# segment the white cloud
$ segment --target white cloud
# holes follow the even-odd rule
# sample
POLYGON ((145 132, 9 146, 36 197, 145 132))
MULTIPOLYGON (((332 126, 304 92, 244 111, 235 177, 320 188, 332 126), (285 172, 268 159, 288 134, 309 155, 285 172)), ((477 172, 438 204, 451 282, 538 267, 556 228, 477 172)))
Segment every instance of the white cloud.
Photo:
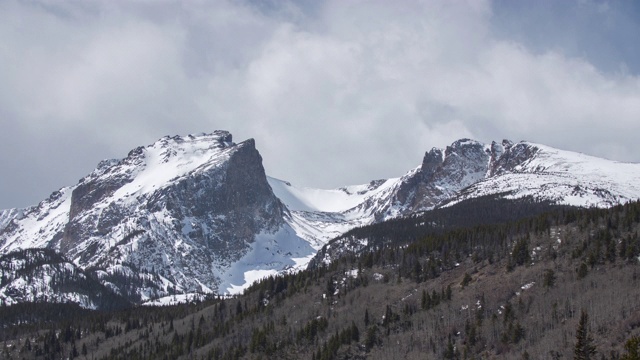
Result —
MULTIPOLYGON (((254 136, 269 173, 306 186, 335 186, 400 175, 419 164, 423 154, 433 146, 443 147, 459 137, 473 137, 479 140, 524 139, 620 160, 640 161, 633 134, 640 133, 640 80, 629 72, 605 73, 584 59, 569 56, 557 50, 534 51, 506 36, 497 37, 491 28, 494 11, 489 1, 323 2, 310 9, 293 2, 268 5, 225 1, 150 4, 143 2, 64 3, 8 2, 0 4, 0 79, 0 121, 19 136, 25 152, 2 157, 0 165, 24 172, 11 175, 14 180, 36 170, 15 164, 45 164, 47 158, 64 159, 81 156, 81 160, 35 173, 57 172, 37 195, 14 189, 0 193, 0 208, 35 202, 59 186, 71 184, 104 157, 123 157, 131 147, 152 142, 163 135, 229 129, 238 141, 254 136), (79 141, 58 146, 72 134, 79 141), (46 153, 27 149, 50 148, 46 153)), ((0 137, 0 151, 11 154, 8 143, 6 134, 0 137)))

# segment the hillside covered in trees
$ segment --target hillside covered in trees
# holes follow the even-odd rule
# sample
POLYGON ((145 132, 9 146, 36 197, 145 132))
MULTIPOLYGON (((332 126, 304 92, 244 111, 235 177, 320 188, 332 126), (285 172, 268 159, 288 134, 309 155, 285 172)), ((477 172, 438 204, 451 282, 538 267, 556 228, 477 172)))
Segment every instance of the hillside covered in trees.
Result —
MULTIPOLYGON (((438 224, 438 220, 415 217, 356 230, 347 236, 367 243, 356 251, 346 251, 331 257, 329 263, 319 260, 307 270, 293 274, 266 278, 250 287, 242 296, 164 307, 140 307, 109 311, 88 311, 72 305, 26 304, 0 307, 1 358, 14 359, 270 359, 566 359, 578 358, 633 359, 638 349, 640 330, 640 237, 640 203, 635 202, 605 210, 558 208, 524 218, 517 216, 506 220, 473 221, 463 226, 440 226, 440 231, 415 231, 425 224, 438 224)), ((475 215, 460 213, 460 219, 470 219, 475 215)))

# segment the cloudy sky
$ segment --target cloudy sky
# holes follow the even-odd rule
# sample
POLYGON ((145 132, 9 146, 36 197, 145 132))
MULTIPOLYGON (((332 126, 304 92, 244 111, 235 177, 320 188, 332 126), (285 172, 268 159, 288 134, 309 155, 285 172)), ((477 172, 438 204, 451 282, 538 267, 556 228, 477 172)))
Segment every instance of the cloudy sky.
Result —
POLYGON ((255 138, 268 174, 304 186, 329 188, 397 176, 420 164, 424 152, 467 136, 485 142, 504 139, 527 140, 621 161, 640 162, 640 45, 640 1, 512 1, 508 0, 428 1, 279 1, 22 1, 2 0, 0 4, 0 208, 20 207, 35 204, 58 188, 74 184, 104 158, 122 158, 135 146, 148 144, 165 135, 197 133, 223 129, 231 131, 236 141, 255 138))

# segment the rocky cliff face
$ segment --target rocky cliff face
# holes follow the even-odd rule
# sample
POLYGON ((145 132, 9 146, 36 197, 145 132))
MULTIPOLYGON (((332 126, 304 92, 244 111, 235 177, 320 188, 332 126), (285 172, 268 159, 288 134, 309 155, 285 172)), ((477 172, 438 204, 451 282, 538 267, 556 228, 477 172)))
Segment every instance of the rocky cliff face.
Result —
POLYGON ((458 140, 445 148, 426 151, 421 165, 400 177, 330 190, 298 188, 285 181, 266 177, 261 158, 252 139, 236 144, 228 132, 217 131, 211 134, 165 137, 150 145, 133 149, 124 159, 101 161, 96 169, 73 186, 60 189, 35 207, 0 211, 0 253, 30 248, 48 248, 59 252, 103 285, 137 303, 178 293, 217 293, 238 292, 252 282, 266 276, 303 267, 326 242, 356 227, 449 205, 465 200, 490 195, 511 199, 526 197, 571 205, 604 207, 640 198, 640 165, 618 163, 526 142, 514 143, 507 140, 485 144, 469 139, 458 140))
POLYGON ((293 215, 293 226, 307 237, 315 239, 321 244, 355 227, 454 204, 464 200, 490 195, 510 199, 525 197, 564 205, 608 207, 640 198, 640 164, 624 164, 527 142, 514 143, 508 140, 486 144, 463 138, 442 149, 435 148, 426 152, 421 165, 399 178, 375 181, 365 185, 351 186, 333 190, 325 190, 298 188, 271 179, 271 185, 282 199, 294 199, 290 201, 285 200, 293 215), (313 201, 324 190, 326 199, 340 193, 344 207, 335 206, 328 211, 323 211, 321 217, 315 212, 297 208, 295 204, 305 203, 307 208, 313 208, 313 201), (322 229, 315 232, 308 229, 322 229))
POLYGON ((274 234, 283 228, 286 209, 273 194, 267 182, 261 158, 252 139, 238 144, 233 143, 230 133, 219 131, 214 133, 183 137, 166 137, 151 145, 133 149, 125 159, 102 161, 94 171, 55 199, 50 199, 27 211, 27 215, 14 218, 3 230, 4 248, 23 247, 28 244, 20 240, 22 233, 29 233, 40 246, 57 249, 81 267, 92 270, 115 290, 138 300, 167 295, 173 292, 215 292, 226 270, 246 254, 259 234, 274 234), (56 205, 65 215, 51 231, 40 231, 49 224, 36 219, 45 219, 56 201, 64 203, 56 205), (129 282, 139 283, 139 289, 124 288, 122 278, 130 278, 129 282), (37 238, 37 233, 46 234, 44 241, 37 238), (141 272, 150 274, 147 279, 140 276, 141 272))
MULTIPOLYGON (((256 234, 264 230, 273 231, 282 225, 284 207, 271 192, 262 165, 262 160, 252 139, 236 145, 230 142, 230 134, 222 133, 215 136, 204 136, 200 139, 166 138, 147 148, 136 148, 122 161, 103 164, 90 175, 82 180, 72 192, 68 223, 59 247, 65 253, 76 255, 79 243, 95 240, 92 244, 106 245, 104 238, 122 243, 127 236, 139 231, 142 238, 167 239, 168 231, 179 234, 194 247, 203 247, 202 250, 220 252, 221 257, 227 258, 240 255, 256 234), (183 160, 193 154, 185 151, 195 151, 206 158, 194 160, 197 164, 183 160), (171 174, 167 183, 155 183, 157 179, 143 179, 147 177, 160 176, 167 177, 167 173, 171 174), (217 234, 210 233, 214 228, 217 234)), ((96 257, 96 252, 82 251, 82 263, 96 257)))
POLYGON ((435 148, 425 154, 421 167, 416 173, 399 186, 394 202, 399 204, 408 212, 413 212, 431 209, 443 201, 450 198, 462 189, 484 178, 487 172, 487 166, 490 155, 490 151, 481 143, 466 138, 455 142, 443 150, 435 148))

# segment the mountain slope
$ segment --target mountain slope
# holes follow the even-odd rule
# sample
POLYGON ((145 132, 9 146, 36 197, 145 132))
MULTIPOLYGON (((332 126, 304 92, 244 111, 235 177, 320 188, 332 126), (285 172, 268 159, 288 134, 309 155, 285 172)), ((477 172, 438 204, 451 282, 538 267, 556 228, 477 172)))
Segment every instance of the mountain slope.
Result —
POLYGON ((95 272, 98 278, 116 288, 118 292, 137 302, 175 293, 196 292, 223 292, 243 286, 253 279, 245 279, 246 271, 279 271, 297 265, 296 258, 310 257, 314 252, 307 242, 299 238, 284 220, 287 210, 273 194, 266 180, 261 158, 252 139, 235 145, 229 133, 220 131, 211 134, 191 135, 184 137, 166 137, 151 145, 134 149, 123 160, 109 160, 101 162, 96 169, 73 187, 64 188, 36 206, 19 213, 0 233, 2 252, 25 248, 44 247, 58 250, 81 267, 95 272))
POLYGON ((640 252, 640 202, 606 209, 567 209, 511 222, 457 229, 403 244, 403 234, 395 238, 391 233, 390 245, 369 250, 359 256, 345 256, 328 265, 259 281, 239 297, 218 298, 176 306, 144 307, 109 313, 78 311, 67 307, 35 306, 0 307, 0 334, 6 342, 4 358, 42 359, 42 348, 48 356, 65 357, 81 353, 87 358, 106 359, 185 359, 202 358, 225 359, 463 359, 572 359, 582 312, 588 313, 590 342, 596 350, 595 358, 621 359, 626 352, 625 343, 640 334, 640 289, 637 271, 640 252), (67 314, 64 318, 55 315, 63 311, 67 314))
POLYGON ((443 149, 434 148, 426 153, 421 165, 398 178, 373 181, 368 184, 325 190, 296 187, 285 181, 269 178, 269 182, 275 193, 286 205, 292 214, 288 222, 303 238, 310 239, 317 245, 340 236, 353 228, 451 205, 467 200, 490 196, 509 199, 531 198, 536 201, 547 202, 559 205, 608 207, 640 198, 640 164, 620 163, 523 141, 515 144, 505 139, 502 143, 483 144, 474 140, 462 139, 443 149))
POLYGON ((608 207, 640 198, 640 164, 622 163, 557 149, 542 145, 525 142, 514 144, 505 141, 505 152, 490 163, 488 177, 474 184, 455 198, 459 200, 500 192, 508 192, 507 198, 533 196, 562 204, 587 207, 608 207))
POLYGON ((25 249, 11 252, 0 257, 0 299, 4 305, 11 305, 25 302, 76 303, 86 308, 95 309, 116 309, 126 307, 130 305, 127 301, 110 291, 72 263, 52 250, 48 249, 25 249))
POLYGON ((133 149, 124 159, 103 161, 76 185, 60 189, 35 207, 0 211, 0 253, 29 248, 48 248, 59 252, 117 293, 136 303, 183 293, 237 293, 264 276, 302 269, 327 242, 355 228, 480 198, 530 199, 558 204, 606 207, 640 198, 640 165, 619 163, 527 142, 507 142, 486 144, 467 139, 458 140, 445 148, 426 151, 421 165, 399 177, 329 190, 305 188, 266 176, 261 157, 252 139, 236 144, 229 132, 217 131, 211 134, 165 137, 150 145, 133 149))

